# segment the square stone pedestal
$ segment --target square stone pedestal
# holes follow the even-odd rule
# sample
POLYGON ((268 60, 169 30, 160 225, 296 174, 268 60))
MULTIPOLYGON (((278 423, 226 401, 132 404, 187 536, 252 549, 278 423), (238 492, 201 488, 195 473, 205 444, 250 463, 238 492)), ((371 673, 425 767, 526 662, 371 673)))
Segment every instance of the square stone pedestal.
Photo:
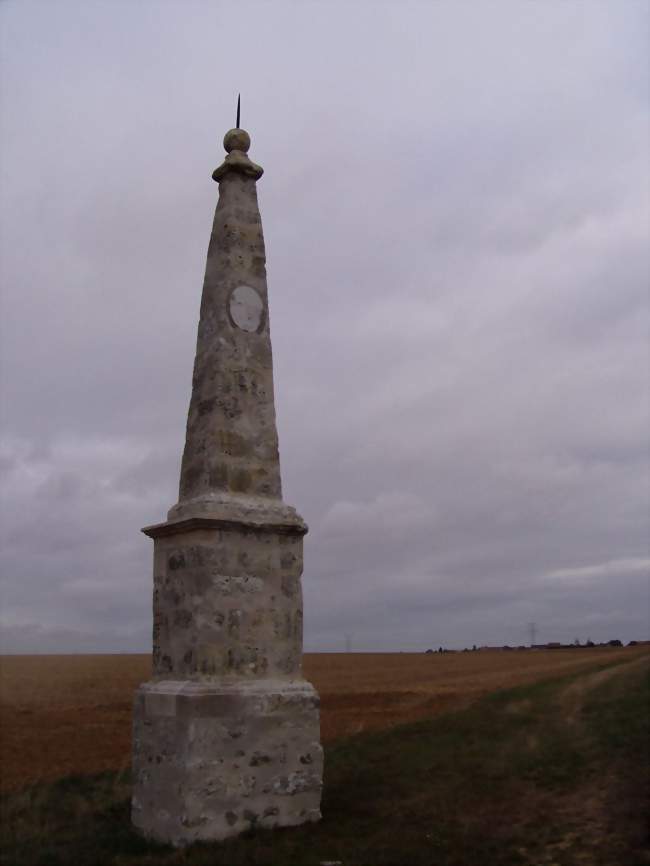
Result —
POLYGON ((221 840, 255 826, 267 827, 290 826, 320 819, 323 755, 319 740, 319 702, 317 692, 304 680, 256 680, 232 683, 167 680, 144 683, 136 692, 134 708, 133 789, 132 822, 147 837, 180 846, 199 840, 221 840))

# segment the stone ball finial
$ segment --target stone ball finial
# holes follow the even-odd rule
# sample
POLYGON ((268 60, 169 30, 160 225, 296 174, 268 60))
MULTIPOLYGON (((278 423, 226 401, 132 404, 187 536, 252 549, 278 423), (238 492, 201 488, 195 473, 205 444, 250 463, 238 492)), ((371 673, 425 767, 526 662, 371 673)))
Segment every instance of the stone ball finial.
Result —
POLYGON ((234 150, 243 151, 241 152, 247 153, 251 143, 249 134, 244 130, 240 128, 235 128, 229 130, 224 137, 223 143, 225 150, 229 153, 234 150))

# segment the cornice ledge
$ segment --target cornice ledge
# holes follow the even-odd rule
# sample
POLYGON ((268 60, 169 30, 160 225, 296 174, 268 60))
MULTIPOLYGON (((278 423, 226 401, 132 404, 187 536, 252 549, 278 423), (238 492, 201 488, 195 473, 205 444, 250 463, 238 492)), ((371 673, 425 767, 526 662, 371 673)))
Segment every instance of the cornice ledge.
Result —
POLYGON ((203 529, 251 529, 258 531, 285 534, 305 535, 308 531, 308 526, 294 508, 279 500, 266 500, 260 497, 226 496, 213 496, 180 502, 169 510, 166 522, 145 527, 141 531, 151 538, 159 537, 203 529))

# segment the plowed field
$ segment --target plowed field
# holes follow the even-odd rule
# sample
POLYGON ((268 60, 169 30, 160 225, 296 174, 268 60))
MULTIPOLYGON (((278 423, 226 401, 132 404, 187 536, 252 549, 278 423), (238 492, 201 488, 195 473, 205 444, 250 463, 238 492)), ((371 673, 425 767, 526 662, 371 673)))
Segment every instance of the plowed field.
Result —
MULTIPOLYGON (((130 761, 131 699, 136 686, 150 677, 150 657, 143 655, 69 655, 65 656, 8 656, 0 658, 0 706, 2 722, 0 742, 1 788, 6 791, 39 781, 49 781, 71 773, 90 773, 127 767, 130 761)), ((633 658, 647 651, 647 647, 509 652, 479 652, 440 654, 306 654, 304 662, 305 675, 319 689, 322 701, 322 736, 325 743, 343 735, 436 715, 467 705, 485 693, 614 661, 633 658)))

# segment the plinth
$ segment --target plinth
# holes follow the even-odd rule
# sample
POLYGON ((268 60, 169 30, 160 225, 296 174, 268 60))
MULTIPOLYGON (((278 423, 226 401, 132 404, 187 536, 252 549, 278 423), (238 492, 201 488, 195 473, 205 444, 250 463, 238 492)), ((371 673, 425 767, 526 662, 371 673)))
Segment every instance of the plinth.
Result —
POLYGON ((301 674, 302 626, 301 572, 304 525, 294 510, 281 503, 275 508, 221 507, 221 517, 198 516, 166 522, 143 530, 154 539, 154 679, 138 688, 134 704, 132 821, 147 836, 179 846, 193 841, 225 839, 252 827, 290 826, 319 819, 323 757, 319 739, 319 696, 301 674))

